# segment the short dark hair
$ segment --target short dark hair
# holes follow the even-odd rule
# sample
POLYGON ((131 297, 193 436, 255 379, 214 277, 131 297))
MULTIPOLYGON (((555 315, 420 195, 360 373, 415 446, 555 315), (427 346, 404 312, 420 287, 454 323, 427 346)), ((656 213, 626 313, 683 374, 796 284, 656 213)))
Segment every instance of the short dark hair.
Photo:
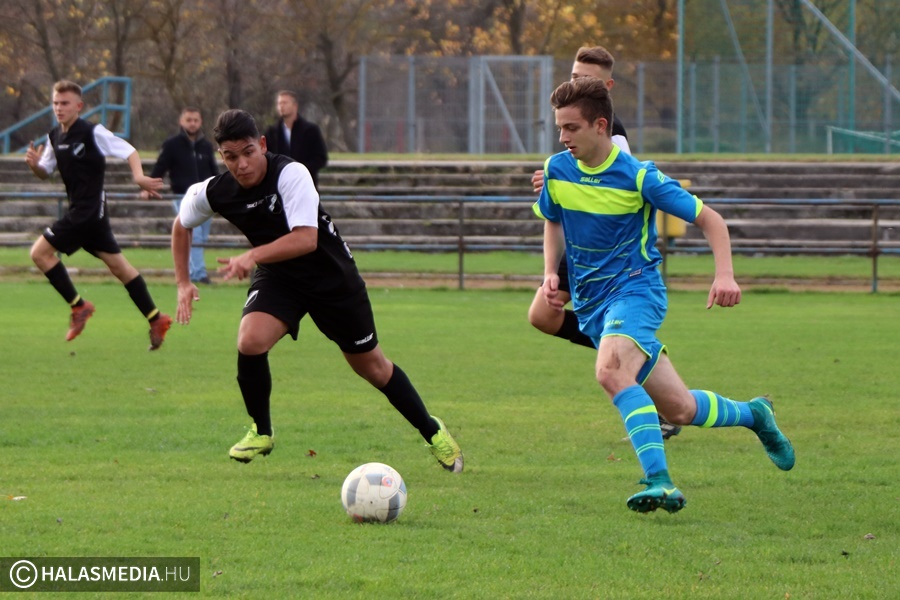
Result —
POLYGON ((223 112, 218 116, 214 131, 214 138, 217 144, 221 145, 224 141, 238 141, 248 139, 258 140, 260 136, 256 123, 252 116, 246 111, 238 109, 231 109, 223 112))
POLYGON ((281 96, 288 96, 292 98, 295 103, 299 105, 299 98, 297 93, 291 90, 282 90, 277 93, 276 97, 281 96))
POLYGON ((612 72, 615 62, 614 58, 608 50, 601 46, 585 47, 578 48, 575 61, 581 63, 598 65, 612 72))
POLYGON ((607 120, 607 133, 611 133, 613 110, 612 100, 608 89, 602 80, 594 77, 582 77, 577 79, 560 84, 552 94, 550 101, 554 109, 559 109, 564 107, 573 106, 579 109, 583 117, 591 124, 601 117, 607 120))
POLYGON ((181 114, 190 113, 198 113, 202 115, 201 109, 197 107, 193 106, 186 106, 181 109, 181 114))
POLYGON ((55 83, 52 90, 56 93, 63 93, 70 92, 74 93, 81 98, 82 94, 82 90, 81 86, 74 82, 69 80, 60 80, 55 83))

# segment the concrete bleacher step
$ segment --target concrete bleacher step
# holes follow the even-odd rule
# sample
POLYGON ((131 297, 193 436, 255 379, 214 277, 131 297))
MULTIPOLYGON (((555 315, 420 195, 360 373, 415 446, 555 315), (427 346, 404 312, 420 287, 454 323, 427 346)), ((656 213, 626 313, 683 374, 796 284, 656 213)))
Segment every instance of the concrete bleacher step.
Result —
MULTIPOLYGON (((498 200, 463 202, 465 243, 489 247, 502 246, 540 250, 542 222, 534 217, 531 207, 536 197, 531 190, 531 172, 541 164, 535 161, 471 162, 431 161, 333 161, 321 174, 320 191, 326 208, 352 247, 395 247, 450 248, 459 243, 461 202, 401 200, 384 196, 411 196, 420 198, 490 196, 498 200)), ((674 161, 657 164, 664 173, 679 180, 690 180, 689 190, 704 199, 727 219, 735 246, 768 242, 772 247, 805 244, 810 248, 866 247, 872 239, 873 206, 862 203, 867 199, 900 198, 900 187, 895 184, 900 172, 900 163, 692 163, 674 161), (770 198, 803 200, 828 198, 847 201, 839 205, 788 204, 775 205, 751 202, 770 198), (746 204, 715 203, 717 199, 745 198, 746 204)), ((57 177, 46 182, 34 179, 21 159, 0 159, 0 245, 27 245, 57 216, 60 204, 65 204, 64 189, 57 177)), ((111 160, 108 170, 109 213, 120 244, 168 247, 173 216, 171 199, 140 201, 126 164, 111 160)), ((900 205, 879 207, 879 222, 874 234, 888 246, 900 227, 900 205)), ((247 243, 230 224, 216 217, 211 244, 244 247, 247 243)), ((684 247, 706 244, 699 229, 690 226, 681 241, 684 247)), ((148 172, 152 161, 144 161, 148 172)))

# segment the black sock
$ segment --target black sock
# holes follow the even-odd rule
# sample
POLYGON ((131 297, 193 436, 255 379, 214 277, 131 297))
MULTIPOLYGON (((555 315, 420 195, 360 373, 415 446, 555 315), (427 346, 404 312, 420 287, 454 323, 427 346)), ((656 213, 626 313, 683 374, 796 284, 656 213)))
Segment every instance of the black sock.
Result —
POLYGON ((553 335, 568 340, 573 343, 594 349, 596 349, 592 339, 579 330, 577 317, 572 310, 565 310, 563 323, 558 332, 553 335))
POLYGON ((270 399, 272 384, 267 352, 259 355, 246 355, 239 352, 237 364, 238 368, 237 380, 239 384, 247 412, 257 426, 257 433, 261 435, 272 435, 272 429, 270 413, 270 399))
POLYGON ((439 427, 429 414, 421 398, 403 370, 394 363, 393 372, 389 382, 379 390, 387 397, 394 408, 400 412, 420 433, 425 440, 429 442, 434 435, 439 431, 439 427))
POLYGON ((158 318, 159 312, 150 294, 143 277, 139 275, 126 284, 125 287, 134 303, 145 317, 151 322, 158 318))
POLYGON ((45 275, 51 284, 70 306, 74 307, 83 305, 83 301, 78 294, 74 285, 69 276, 67 271, 62 262, 58 262, 54 267, 45 273, 45 275))

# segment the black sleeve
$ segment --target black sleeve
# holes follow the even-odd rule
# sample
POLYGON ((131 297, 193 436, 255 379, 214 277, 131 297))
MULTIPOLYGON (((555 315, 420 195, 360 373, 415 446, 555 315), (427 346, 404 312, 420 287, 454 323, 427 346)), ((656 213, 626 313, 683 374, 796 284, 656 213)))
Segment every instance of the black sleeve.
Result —
POLYGON ((326 145, 320 129, 317 125, 311 125, 308 134, 307 141, 309 149, 310 164, 306 165, 312 170, 317 171, 326 166, 328 162, 328 155, 326 145))
POLYGON ((613 118, 612 136, 619 135, 627 139, 627 134, 625 129, 618 117, 614 115, 613 118))
POLYGON ((266 139, 267 145, 267 150, 276 154, 280 153, 280 144, 278 126, 274 125, 267 128, 263 134, 266 139))
POLYGON ((210 142, 209 164, 210 171, 212 175, 218 175, 218 166, 215 155, 215 151, 212 147, 212 144, 210 142))
POLYGON ((149 176, 153 178, 159 178, 164 176, 170 169, 173 159, 171 145, 164 142, 156 162, 149 176))

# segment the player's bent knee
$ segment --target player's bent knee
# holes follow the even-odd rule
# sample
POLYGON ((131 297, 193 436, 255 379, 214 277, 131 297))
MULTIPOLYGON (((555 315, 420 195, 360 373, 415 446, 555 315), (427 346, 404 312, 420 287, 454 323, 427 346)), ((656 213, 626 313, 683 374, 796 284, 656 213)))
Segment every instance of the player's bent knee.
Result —
POLYGON ((53 267, 56 261, 55 253, 55 249, 44 241, 44 237, 40 237, 33 245, 30 250, 30 258, 34 264, 40 268, 44 272, 53 267))
POLYGON ((358 354, 351 354, 345 353, 345 358, 355 373, 377 388, 382 388, 389 382, 393 373, 394 366, 392 362, 386 358, 382 352, 377 348, 374 350, 366 353, 358 354))
POLYGON ((597 381, 610 397, 612 398, 621 391, 626 388, 637 384, 633 378, 628 376, 620 370, 607 368, 598 368, 596 371, 596 377, 597 381))
POLYGON ((562 315, 550 309, 544 305, 533 303, 528 312, 528 319, 530 324, 541 332, 552 335, 559 331, 562 324, 562 315))
POLYGON ((240 332, 238 339, 237 348, 240 353, 246 355, 255 355, 262 354, 269 351, 274 344, 268 339, 262 336, 251 333, 240 332))

